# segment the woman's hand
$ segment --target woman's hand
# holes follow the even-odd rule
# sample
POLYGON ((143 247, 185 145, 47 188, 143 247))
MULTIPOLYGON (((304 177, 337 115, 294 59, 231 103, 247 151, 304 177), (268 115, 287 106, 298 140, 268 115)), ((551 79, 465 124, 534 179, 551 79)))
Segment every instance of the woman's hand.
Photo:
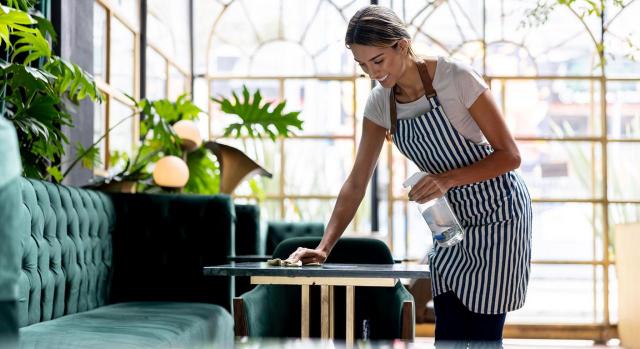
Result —
POLYGON ((321 249, 313 249, 298 247, 298 249, 291 254, 286 260, 292 262, 302 261, 303 264, 318 263, 323 264, 328 256, 327 252, 321 249))
POLYGON ((440 174, 431 174, 424 177, 415 185, 411 189, 408 194, 409 200, 418 202, 419 203, 423 203, 443 196, 450 188, 454 186, 453 180, 444 173, 440 174))

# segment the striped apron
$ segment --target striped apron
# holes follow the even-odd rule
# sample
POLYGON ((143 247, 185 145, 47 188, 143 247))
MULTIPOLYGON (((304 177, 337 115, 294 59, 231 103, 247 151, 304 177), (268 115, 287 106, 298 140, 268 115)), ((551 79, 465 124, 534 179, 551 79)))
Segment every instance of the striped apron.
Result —
MULTIPOLYGON (((439 246, 435 241, 429 255, 433 296, 452 290, 464 305, 473 312, 485 314, 500 314, 515 310, 523 306, 525 299, 530 270, 530 262, 532 219, 531 201, 525 184, 516 172, 512 171, 494 178, 476 183, 451 188, 445 195, 465 231, 463 242, 448 248, 439 246)), ((456 168, 465 167, 483 159, 494 151, 489 144, 480 145, 467 140, 451 125, 436 95, 424 63, 419 62, 418 66, 426 94, 432 110, 416 118, 396 120, 394 86, 390 93, 391 125, 390 134, 394 143, 402 154, 414 162, 420 170, 434 174, 446 172, 456 168)))

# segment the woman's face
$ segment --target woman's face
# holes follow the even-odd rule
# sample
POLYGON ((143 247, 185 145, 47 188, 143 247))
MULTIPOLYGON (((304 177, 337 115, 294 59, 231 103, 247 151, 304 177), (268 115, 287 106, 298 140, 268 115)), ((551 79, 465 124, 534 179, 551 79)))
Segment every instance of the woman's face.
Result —
POLYGON ((383 87, 388 88, 395 85, 405 71, 406 61, 407 55, 403 53, 405 44, 402 40, 394 47, 384 47, 367 46, 356 44, 351 45, 351 50, 354 56, 355 61, 360 65, 364 72, 368 74, 370 78, 378 81, 383 87))

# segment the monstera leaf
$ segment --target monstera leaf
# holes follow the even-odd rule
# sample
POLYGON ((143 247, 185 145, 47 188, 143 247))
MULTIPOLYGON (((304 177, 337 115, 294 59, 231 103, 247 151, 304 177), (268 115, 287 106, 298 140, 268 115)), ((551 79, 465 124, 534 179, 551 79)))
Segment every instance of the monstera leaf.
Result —
POLYGON ((252 138, 258 138, 266 135, 275 141, 278 136, 287 137, 292 134, 292 128, 296 128, 302 130, 303 121, 299 119, 299 111, 283 113, 287 101, 282 101, 272 108, 273 102, 264 102, 260 90, 256 90, 252 97, 246 86, 243 85, 242 92, 242 101, 235 92, 232 93, 233 99, 225 98, 210 98, 215 102, 221 105, 221 109, 224 113, 231 114, 238 116, 241 122, 233 123, 226 128, 224 134, 225 137, 231 135, 235 137, 240 137, 244 133, 252 138))

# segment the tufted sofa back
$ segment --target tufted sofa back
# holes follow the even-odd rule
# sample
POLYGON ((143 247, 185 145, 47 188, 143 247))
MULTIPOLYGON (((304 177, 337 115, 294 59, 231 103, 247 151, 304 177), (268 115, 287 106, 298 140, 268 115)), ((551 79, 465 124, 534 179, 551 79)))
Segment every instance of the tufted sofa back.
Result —
POLYGON ((20 327, 56 318, 65 315, 89 310, 107 304, 112 263, 112 241, 111 234, 114 228, 115 215, 112 201, 105 193, 58 185, 42 181, 20 178, 19 183, 22 199, 22 205, 15 208, 19 223, 18 230, 14 236, 19 242, 22 267, 18 282, 18 321, 20 327))

